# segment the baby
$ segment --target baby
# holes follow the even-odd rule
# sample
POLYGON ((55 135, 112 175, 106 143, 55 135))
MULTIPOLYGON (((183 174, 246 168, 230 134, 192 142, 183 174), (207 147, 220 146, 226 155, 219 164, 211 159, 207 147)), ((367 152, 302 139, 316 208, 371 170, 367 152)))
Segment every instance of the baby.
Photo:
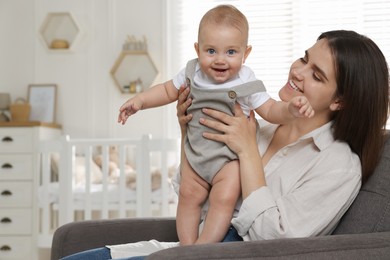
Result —
POLYGON ((256 79, 253 71, 243 64, 251 51, 251 47, 248 43, 249 26, 246 18, 236 7, 229 5, 219 5, 207 12, 200 21, 198 36, 198 41, 194 45, 198 58, 188 62, 186 68, 172 79, 164 83, 152 87, 128 100, 121 107, 117 122, 124 124, 129 117, 140 110, 165 105, 177 100, 179 88, 184 85, 189 87, 192 103, 187 112, 194 116, 188 124, 187 131, 183 145, 180 179, 179 197, 177 213, 177 228, 180 245, 220 242, 227 232, 238 199, 241 193, 239 163, 236 156, 231 150, 221 143, 211 141, 202 137, 202 133, 206 131, 211 132, 199 123, 199 119, 206 116, 200 110, 205 107, 216 109, 233 115, 235 103, 239 103, 246 114, 253 110, 264 119, 272 123, 283 124, 295 117, 310 117, 314 115, 314 111, 306 98, 302 96, 294 98, 289 103, 274 100, 268 95, 262 82, 256 79), (210 206, 204 221, 203 228, 199 235, 199 228, 202 204, 209 198, 210 206))

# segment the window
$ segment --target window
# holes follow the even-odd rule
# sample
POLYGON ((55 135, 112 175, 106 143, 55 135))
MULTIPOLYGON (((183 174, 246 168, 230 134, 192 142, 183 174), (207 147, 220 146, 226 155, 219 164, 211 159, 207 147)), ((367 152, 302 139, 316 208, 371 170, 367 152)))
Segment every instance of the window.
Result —
POLYGON ((197 40, 197 31, 199 22, 204 13, 211 8, 222 3, 233 4, 246 15, 250 26, 249 43, 253 48, 246 64, 254 70, 258 78, 262 80, 272 96, 277 99, 279 88, 284 85, 290 65, 295 60, 303 55, 305 49, 312 45, 321 32, 336 29, 354 30, 371 38, 378 44, 388 61, 390 61, 390 2, 386 0, 331 0, 327 1, 311 0, 275 0, 271 1, 243 0, 220 1, 216 0, 200 0, 194 1, 174 0, 168 1, 169 14, 172 31, 170 41, 171 70, 173 75, 185 66, 186 62, 190 59, 196 57, 193 45, 197 40))

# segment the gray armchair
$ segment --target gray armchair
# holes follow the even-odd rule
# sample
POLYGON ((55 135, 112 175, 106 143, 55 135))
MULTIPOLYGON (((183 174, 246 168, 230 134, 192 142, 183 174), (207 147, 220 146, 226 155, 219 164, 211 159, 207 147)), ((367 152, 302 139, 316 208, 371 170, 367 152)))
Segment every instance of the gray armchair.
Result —
MULTIPOLYGON (((390 259, 390 137, 386 142, 381 160, 374 173, 362 188, 353 204, 342 219, 332 235, 327 236, 304 238, 279 239, 263 241, 223 243, 180 247, 163 250, 150 255, 146 259, 281 259, 291 260, 298 259, 354 259, 390 259)), ((119 219, 75 222, 67 224, 57 229, 54 235, 51 252, 51 259, 56 260, 67 255, 93 248, 101 247, 108 244, 114 244, 134 242, 145 240, 156 239, 160 241, 178 241, 174 218, 155 218, 141 219, 133 218, 131 219, 119 219)))

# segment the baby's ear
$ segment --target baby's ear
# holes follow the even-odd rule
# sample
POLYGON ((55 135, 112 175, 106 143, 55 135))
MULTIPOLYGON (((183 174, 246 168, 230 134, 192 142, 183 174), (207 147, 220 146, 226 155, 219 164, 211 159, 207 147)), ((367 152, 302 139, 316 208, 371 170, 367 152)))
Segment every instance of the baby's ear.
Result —
POLYGON ((198 42, 195 42, 194 44, 194 48, 196 52, 198 57, 199 57, 199 46, 198 42))
POLYGON ((251 45, 248 45, 246 48, 244 55, 243 63, 245 63, 246 60, 250 53, 251 53, 252 47, 251 45))

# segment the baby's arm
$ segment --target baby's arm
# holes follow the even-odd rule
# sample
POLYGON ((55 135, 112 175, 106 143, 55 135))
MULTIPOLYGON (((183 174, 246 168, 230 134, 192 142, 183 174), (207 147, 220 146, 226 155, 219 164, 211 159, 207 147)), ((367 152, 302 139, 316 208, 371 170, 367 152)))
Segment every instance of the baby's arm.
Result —
POLYGON ((286 123, 290 120, 299 117, 305 117, 309 118, 314 116, 314 110, 309 102, 306 97, 302 96, 298 96, 293 98, 288 102, 281 101, 277 101, 271 98, 266 102, 255 110, 262 118, 269 122, 276 124, 282 124, 286 123))
POLYGON ((123 124, 127 121, 128 117, 134 114, 140 110, 162 106, 168 104, 177 100, 178 96, 178 89, 174 85, 172 80, 156 85, 140 93, 126 101, 119 109, 118 122, 123 124))

